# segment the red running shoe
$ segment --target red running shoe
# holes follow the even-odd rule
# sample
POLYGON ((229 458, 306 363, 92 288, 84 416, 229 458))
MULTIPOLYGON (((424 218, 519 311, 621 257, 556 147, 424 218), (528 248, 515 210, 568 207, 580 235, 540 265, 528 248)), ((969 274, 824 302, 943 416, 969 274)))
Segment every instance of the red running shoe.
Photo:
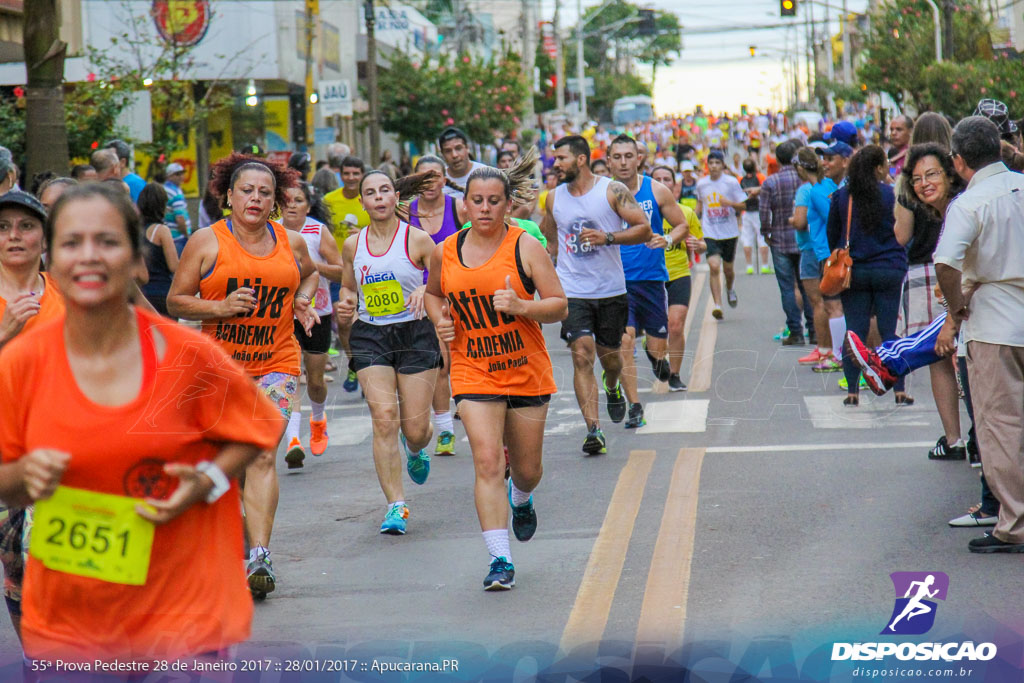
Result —
POLYGON ((883 395, 892 388, 898 379, 884 364, 874 349, 868 348, 854 332, 848 331, 846 341, 853 359, 860 368, 867 384, 876 395, 883 395))

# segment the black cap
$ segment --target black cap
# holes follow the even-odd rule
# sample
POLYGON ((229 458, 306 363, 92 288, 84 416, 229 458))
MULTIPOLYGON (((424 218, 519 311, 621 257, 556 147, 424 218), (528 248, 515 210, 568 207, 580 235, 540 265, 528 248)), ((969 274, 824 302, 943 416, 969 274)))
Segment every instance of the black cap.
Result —
POLYGON ((724 162, 725 157, 722 151, 715 149, 708 152, 707 158, 708 160, 715 159, 724 162))
POLYGON ((0 209, 15 206, 26 210, 37 217, 40 221, 45 222, 47 217, 45 208, 36 197, 24 191, 14 190, 0 196, 0 209))
POLYGON ((469 140, 466 134, 458 127, 451 126, 442 131, 438 138, 438 147, 442 146, 446 142, 458 138, 468 145, 469 140))
POLYGON ((309 153, 305 152, 295 152, 290 157, 288 163, 288 167, 298 170, 303 171, 303 170, 307 171, 310 169, 311 157, 309 153))

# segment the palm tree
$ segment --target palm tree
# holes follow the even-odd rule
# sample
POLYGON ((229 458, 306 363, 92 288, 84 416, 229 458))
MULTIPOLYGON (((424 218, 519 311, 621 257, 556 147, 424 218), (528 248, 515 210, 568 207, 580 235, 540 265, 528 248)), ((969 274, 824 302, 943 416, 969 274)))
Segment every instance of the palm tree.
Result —
POLYGON ((63 175, 69 167, 68 142, 63 97, 64 63, 67 45, 59 37, 58 0, 32 0, 24 4, 23 41, 27 76, 25 149, 27 160, 25 174, 26 183, 38 172, 49 169, 63 175))

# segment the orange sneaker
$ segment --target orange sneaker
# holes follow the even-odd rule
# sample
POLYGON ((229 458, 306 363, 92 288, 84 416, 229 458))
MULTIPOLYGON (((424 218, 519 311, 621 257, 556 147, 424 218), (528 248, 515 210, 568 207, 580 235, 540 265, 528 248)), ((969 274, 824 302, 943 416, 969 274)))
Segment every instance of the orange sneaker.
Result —
POLYGON ((314 456, 319 456, 323 454, 328 446, 327 423, 326 419, 317 421, 310 418, 310 426, 311 430, 310 443, 310 450, 314 456))
POLYGON ((802 365, 815 365, 826 359, 829 356, 821 354, 817 348, 815 347, 809 354, 801 358, 799 358, 797 362, 802 365))
POLYGON ((302 468, 305 455, 298 438, 292 438, 288 447, 285 458, 288 469, 295 469, 302 468))

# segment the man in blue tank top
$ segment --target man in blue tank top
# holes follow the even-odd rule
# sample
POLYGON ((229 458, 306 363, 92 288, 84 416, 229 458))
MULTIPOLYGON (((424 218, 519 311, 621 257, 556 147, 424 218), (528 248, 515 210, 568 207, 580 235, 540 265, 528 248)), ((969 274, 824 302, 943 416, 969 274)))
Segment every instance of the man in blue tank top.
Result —
POLYGON ((674 228, 686 224, 682 211, 668 188, 645 175, 639 175, 640 158, 633 139, 623 134, 614 139, 609 148, 608 158, 613 177, 624 185, 632 193, 650 221, 653 233, 651 239, 645 244, 623 246, 620 250, 626 282, 628 306, 628 320, 621 350, 623 361, 623 386, 630 406, 625 428, 636 428, 644 426, 643 408, 639 400, 636 365, 633 355, 637 333, 644 332, 646 339, 645 350, 658 381, 668 382, 671 372, 666 357, 668 329, 668 305, 665 285, 668 275, 665 259, 665 249, 671 244, 663 231, 663 218, 674 228))

